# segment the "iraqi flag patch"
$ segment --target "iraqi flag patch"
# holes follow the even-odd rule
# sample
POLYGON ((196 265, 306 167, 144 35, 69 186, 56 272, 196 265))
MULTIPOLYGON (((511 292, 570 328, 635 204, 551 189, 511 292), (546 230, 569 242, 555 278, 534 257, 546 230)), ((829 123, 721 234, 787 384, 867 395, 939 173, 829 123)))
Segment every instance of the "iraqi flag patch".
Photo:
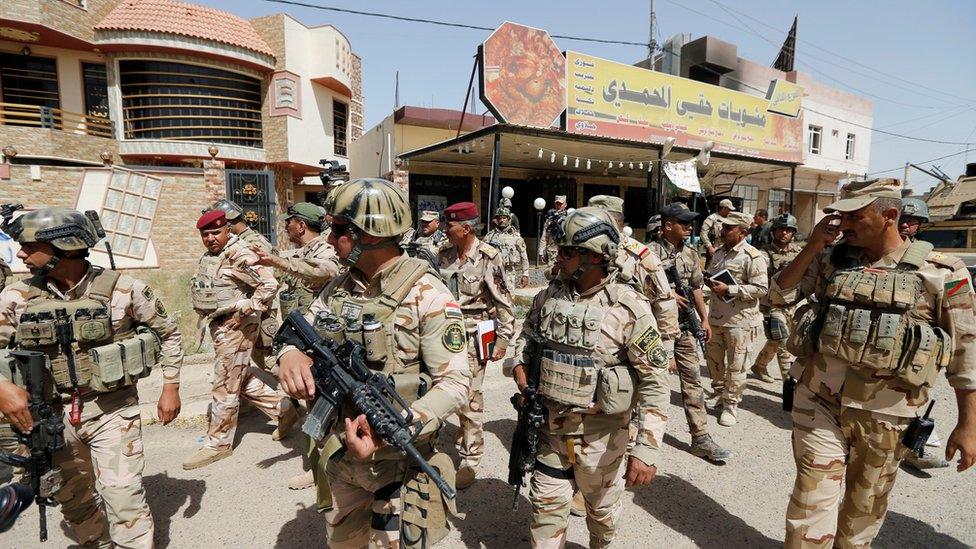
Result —
POLYGON ((952 297, 966 294, 972 292, 972 287, 968 278, 964 278, 962 279, 954 280, 946 282, 944 286, 944 289, 946 297, 952 297))
POLYGON ((457 303, 453 302, 447 302, 444 308, 445 316, 448 318, 455 318, 459 319, 463 318, 462 312, 460 307, 457 303))

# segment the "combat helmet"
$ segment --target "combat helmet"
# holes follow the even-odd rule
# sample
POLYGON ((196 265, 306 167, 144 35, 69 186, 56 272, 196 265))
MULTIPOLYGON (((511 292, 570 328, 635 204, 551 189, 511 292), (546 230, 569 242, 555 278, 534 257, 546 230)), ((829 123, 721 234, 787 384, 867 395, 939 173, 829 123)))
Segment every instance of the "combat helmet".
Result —
POLYGON ((798 230, 797 221, 795 217, 788 213, 783 213, 775 218, 772 223, 771 228, 773 230, 779 228, 786 228, 793 229, 794 231, 798 230))
POLYGON ((399 237, 412 226, 412 214, 407 196, 400 187, 384 179, 372 178, 363 178, 348 182, 330 192, 326 206, 327 212, 338 220, 345 220, 364 233, 378 237, 399 237))
POLYGON ((902 204, 900 212, 901 216, 910 216, 923 219, 925 223, 929 222, 929 212, 927 203, 922 200, 917 198, 908 197, 902 199, 902 204))
POLYGON ((568 246, 582 248, 602 255, 611 260, 616 258, 621 237, 614 221, 605 209, 598 207, 584 207, 575 210, 566 216, 565 220, 560 224, 560 234, 555 235, 558 246, 568 246))
POLYGON ((511 217, 511 213, 510 209, 504 206, 499 206, 501 207, 496 208, 494 215, 495 218, 502 216, 511 217))
POLYGON ((96 228, 90 219, 83 213, 74 209, 54 207, 40 209, 27 213, 15 220, 10 229, 10 236, 20 243, 43 242, 49 243, 58 250, 67 251, 87 250, 95 245, 100 239, 96 228))
POLYGON ((244 211, 239 205, 232 201, 224 199, 216 202, 210 207, 210 210, 220 210, 224 211, 227 221, 231 223, 237 223, 243 215, 244 211))

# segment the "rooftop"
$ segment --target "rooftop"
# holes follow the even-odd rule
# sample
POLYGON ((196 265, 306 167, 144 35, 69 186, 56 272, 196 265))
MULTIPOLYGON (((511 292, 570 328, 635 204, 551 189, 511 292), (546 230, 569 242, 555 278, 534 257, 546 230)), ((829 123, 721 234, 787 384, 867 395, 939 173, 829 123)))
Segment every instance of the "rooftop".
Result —
POLYGON ((243 48, 273 57, 274 53, 255 30, 248 21, 225 11, 171 0, 124 0, 93 28, 97 31, 102 30, 144 31, 173 34, 209 40, 243 48))

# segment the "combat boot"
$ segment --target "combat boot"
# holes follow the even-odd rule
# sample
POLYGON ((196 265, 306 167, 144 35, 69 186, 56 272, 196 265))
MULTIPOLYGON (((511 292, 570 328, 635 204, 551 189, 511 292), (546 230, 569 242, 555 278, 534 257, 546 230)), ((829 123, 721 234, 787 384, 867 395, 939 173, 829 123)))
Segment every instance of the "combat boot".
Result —
POLYGON ((775 381, 773 377, 769 375, 765 368, 761 368, 757 366, 753 366, 751 372, 755 378, 762 382, 767 383, 771 383, 775 381))
POLYGON ((577 490, 574 495, 571 506, 571 515, 575 516, 582 517, 586 515, 585 501, 583 496, 581 492, 577 490))
POLYGON ((732 451, 722 448, 713 440, 709 434, 706 434, 693 437, 690 451, 693 455, 715 462, 724 462, 733 456, 732 451))
POLYGON ((315 486, 313 473, 312 469, 291 477, 288 481, 287 485, 290 490, 303 490, 315 486))
POLYGON ((466 465, 462 465, 457 472, 455 484, 458 490, 462 490, 471 486, 476 481, 476 472, 474 468, 466 465))
POLYGON ((279 441, 287 436, 291 430, 298 421, 299 417, 296 409, 289 399, 283 399, 281 406, 283 409, 279 417, 278 425, 272 434, 273 441, 279 441))
POLYGON ((202 447, 185 459, 182 464, 183 470, 190 470, 203 467, 232 455, 233 450, 230 448, 218 449, 202 447))
POLYGON ((730 427, 737 423, 737 405, 724 404, 718 423, 723 426, 730 427))
POLYGON ((936 454, 928 454, 923 457, 919 457, 916 453, 912 452, 904 459, 905 464, 918 470, 942 468, 949 467, 950 463, 948 461, 936 454))

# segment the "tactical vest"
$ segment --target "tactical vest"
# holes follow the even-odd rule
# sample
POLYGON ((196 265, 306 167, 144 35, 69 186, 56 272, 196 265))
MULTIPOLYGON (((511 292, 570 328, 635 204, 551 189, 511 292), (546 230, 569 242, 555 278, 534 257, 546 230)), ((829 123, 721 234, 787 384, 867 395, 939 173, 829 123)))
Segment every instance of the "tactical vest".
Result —
POLYGON ((543 303, 539 323, 539 334, 546 339, 541 366, 539 388, 541 394, 551 400, 564 406, 571 412, 595 408, 606 414, 623 413, 632 407, 635 394, 636 379, 633 370, 621 361, 621 356, 610 353, 599 345, 603 320, 611 308, 620 303, 629 308, 626 300, 620 301, 621 289, 611 285, 604 290, 610 293, 611 302, 607 305, 592 303, 582 303, 560 298, 550 298, 543 303))
POLYGON ((278 295, 279 299, 282 318, 286 317, 292 310, 307 310, 315 299, 316 295, 299 277, 282 277, 282 283, 289 286, 278 295))
POLYGON ((486 243, 494 247, 500 252, 506 274, 511 275, 519 275, 521 272, 521 256, 516 241, 517 235, 507 232, 497 231, 493 231, 490 238, 486 238, 486 243))
POLYGON ((116 271, 102 270, 95 275, 85 296, 72 300, 61 300, 51 295, 44 286, 44 279, 38 276, 30 280, 25 309, 20 315, 16 335, 17 345, 23 349, 43 352, 48 356, 49 364, 55 383, 59 390, 67 392, 77 388, 100 392, 107 392, 135 384, 138 379, 147 376, 158 362, 160 354, 160 342, 151 330, 143 329, 114 332, 111 316, 111 298, 121 275, 116 271), (67 356, 63 354, 58 342, 59 317, 67 319, 60 329, 68 334, 74 354, 76 386, 72 382, 67 356))
POLYGON ((197 272, 193 277, 190 284, 192 303, 195 310, 206 313, 210 313, 222 308, 232 306, 242 299, 247 297, 239 288, 235 282, 218 277, 218 271, 223 261, 227 259, 230 246, 226 246, 219 254, 215 255, 206 254, 199 260, 197 272))
POLYGON ((395 312, 419 280, 430 271, 427 262, 413 258, 405 258, 393 267, 391 272, 384 275, 382 282, 385 292, 375 297, 365 298, 352 295, 342 284, 350 274, 344 273, 322 291, 330 297, 329 304, 330 308, 317 314, 313 324, 319 335, 340 342, 348 339, 362 344, 366 352, 366 365, 371 369, 392 377, 397 391, 408 403, 412 403, 425 393, 431 384, 430 376, 421 372, 419 350, 412 356, 402 357, 398 351, 395 338, 395 312))
POLYGON ((855 370, 877 371, 877 378, 896 378, 913 387, 934 386, 939 370, 949 364, 953 350, 951 337, 935 323, 932 312, 916 306, 923 301, 925 293, 922 280, 917 271, 922 267, 933 246, 925 241, 911 244, 900 262, 893 268, 850 266, 833 271, 828 281, 824 303, 815 305, 798 326, 799 337, 789 339, 794 347, 805 356, 810 356, 810 347, 803 348, 801 338, 816 344, 814 351, 846 361, 855 370))

